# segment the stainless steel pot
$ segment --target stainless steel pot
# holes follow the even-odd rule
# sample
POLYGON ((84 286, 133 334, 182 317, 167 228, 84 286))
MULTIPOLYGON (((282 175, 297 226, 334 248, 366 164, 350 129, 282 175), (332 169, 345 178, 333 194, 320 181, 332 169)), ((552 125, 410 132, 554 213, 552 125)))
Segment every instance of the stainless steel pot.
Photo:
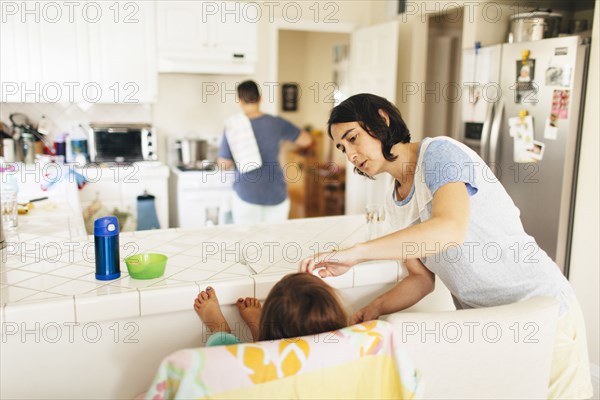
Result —
POLYGON ((194 168, 200 166, 202 162, 207 160, 208 154, 208 144, 206 140, 202 139, 184 139, 175 141, 175 148, 177 149, 179 166, 183 166, 189 168, 194 168))
POLYGON ((554 13, 547 11, 534 11, 531 12, 516 14, 511 17, 511 26, 508 39, 509 43, 539 40, 546 38, 558 37, 562 20, 562 14, 554 13))

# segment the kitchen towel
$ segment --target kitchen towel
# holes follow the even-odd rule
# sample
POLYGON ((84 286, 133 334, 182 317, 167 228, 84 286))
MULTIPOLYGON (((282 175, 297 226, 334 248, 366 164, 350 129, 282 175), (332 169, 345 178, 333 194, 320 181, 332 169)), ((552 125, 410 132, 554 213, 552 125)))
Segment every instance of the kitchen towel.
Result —
POLYGON ((262 167, 262 159, 250 120, 244 113, 239 113, 230 117, 225 120, 225 134, 237 169, 242 173, 246 173, 262 167))

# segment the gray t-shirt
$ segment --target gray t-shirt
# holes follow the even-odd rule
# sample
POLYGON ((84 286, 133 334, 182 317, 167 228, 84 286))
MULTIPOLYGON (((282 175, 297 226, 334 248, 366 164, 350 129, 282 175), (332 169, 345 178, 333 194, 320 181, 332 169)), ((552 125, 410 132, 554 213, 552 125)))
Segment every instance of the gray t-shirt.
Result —
POLYGON ((401 202, 395 200, 393 187, 386 197, 386 214, 392 230, 398 230, 431 219, 433 194, 447 182, 465 182, 470 198, 470 221, 464 244, 444 247, 438 244, 439 253, 422 259, 425 266, 439 277, 450 291, 457 309, 486 307, 508 304, 536 296, 554 297, 560 304, 561 313, 567 310, 566 299, 573 295, 570 285, 555 263, 537 244, 534 238, 525 232, 520 219, 520 212, 504 188, 481 158, 465 145, 447 137, 425 138, 420 145, 414 182, 409 196, 401 202))
MULTIPOLYGON (((259 117, 250 120, 263 163, 261 167, 243 174, 236 168, 233 188, 239 197, 246 202, 259 205, 276 205, 282 203, 287 197, 287 186, 282 168, 278 160, 281 141, 295 141, 300 133, 300 128, 281 118, 265 114, 259 117)), ((219 157, 236 161, 233 157, 225 134, 224 133, 219 153, 219 157)), ((298 171, 294 166, 289 166, 291 175, 297 176, 298 171)))

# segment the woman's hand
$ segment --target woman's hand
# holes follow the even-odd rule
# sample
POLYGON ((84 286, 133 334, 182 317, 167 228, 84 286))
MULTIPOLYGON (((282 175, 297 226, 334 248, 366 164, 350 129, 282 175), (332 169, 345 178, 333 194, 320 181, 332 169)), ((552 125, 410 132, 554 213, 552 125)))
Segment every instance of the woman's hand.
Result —
POLYGON ((336 251, 319 253, 312 257, 309 257, 301 261, 299 270, 302 272, 313 273, 314 270, 319 270, 318 272, 319 276, 323 278, 342 275, 350 269, 354 265, 363 261, 354 256, 356 245, 355 247, 347 249, 336 251))
POLYGON ((352 325, 360 323, 377 319, 381 314, 379 310, 379 307, 372 302, 365 307, 359 310, 352 315, 351 320, 352 325))

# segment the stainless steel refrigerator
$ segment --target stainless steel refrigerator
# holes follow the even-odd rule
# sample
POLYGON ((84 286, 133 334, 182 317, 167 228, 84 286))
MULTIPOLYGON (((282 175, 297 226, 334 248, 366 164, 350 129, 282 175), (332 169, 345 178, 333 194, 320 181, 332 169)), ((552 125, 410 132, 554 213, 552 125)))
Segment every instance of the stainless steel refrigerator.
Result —
POLYGON ((495 173, 521 212, 521 218, 526 232, 534 237, 539 245, 556 263, 568 278, 579 155, 587 72, 589 45, 578 35, 534 41, 499 45, 486 48, 466 50, 463 55, 463 86, 468 91, 462 98, 462 140, 477 151, 495 173))

